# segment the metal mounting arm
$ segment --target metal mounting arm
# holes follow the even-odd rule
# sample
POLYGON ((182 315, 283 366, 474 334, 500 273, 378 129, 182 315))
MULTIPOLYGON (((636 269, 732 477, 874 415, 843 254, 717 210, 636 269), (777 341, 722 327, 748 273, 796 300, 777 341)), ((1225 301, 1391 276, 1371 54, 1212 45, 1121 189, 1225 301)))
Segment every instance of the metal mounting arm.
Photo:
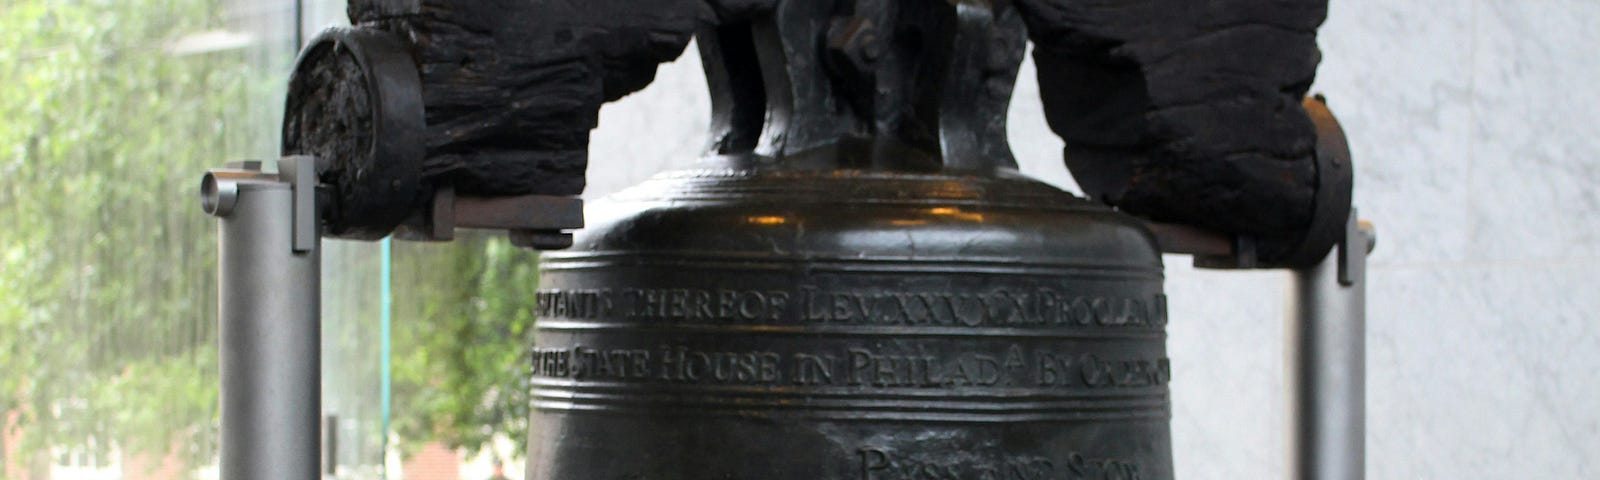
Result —
POLYGON ((495 197, 457 196, 453 188, 445 186, 436 189, 426 211, 407 219, 396 231, 396 239, 419 241, 452 241, 456 229, 481 229, 506 231, 512 244, 520 247, 547 250, 567 248, 572 242, 572 234, 565 230, 583 227, 583 202, 577 197, 534 195, 495 197))

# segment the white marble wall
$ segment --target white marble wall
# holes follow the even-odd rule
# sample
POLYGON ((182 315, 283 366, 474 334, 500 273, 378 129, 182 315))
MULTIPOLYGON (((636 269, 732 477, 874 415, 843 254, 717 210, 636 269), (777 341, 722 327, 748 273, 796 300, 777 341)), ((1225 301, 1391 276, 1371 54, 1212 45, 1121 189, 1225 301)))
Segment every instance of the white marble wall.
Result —
MULTIPOLYGON (((1600 0, 1335 0, 1321 39, 1325 57, 1316 90, 1325 94, 1349 132, 1358 164, 1356 203, 1379 228, 1379 247, 1372 260, 1369 324, 1368 477, 1375 479, 1600 478, 1600 275, 1600 90, 1589 84, 1600 78, 1600 0)), ((1282 323, 1283 273, 1194 271, 1182 257, 1169 257, 1176 460, 1181 479, 1284 478, 1282 323)), ((604 109, 594 140, 590 196, 607 194, 661 170, 690 165, 702 150, 709 107, 696 57, 691 53, 664 68, 653 87, 604 109)), ((1060 160, 1060 142, 1045 127, 1030 66, 1026 66, 1011 113, 1011 140, 1025 172, 1076 191, 1060 160)))

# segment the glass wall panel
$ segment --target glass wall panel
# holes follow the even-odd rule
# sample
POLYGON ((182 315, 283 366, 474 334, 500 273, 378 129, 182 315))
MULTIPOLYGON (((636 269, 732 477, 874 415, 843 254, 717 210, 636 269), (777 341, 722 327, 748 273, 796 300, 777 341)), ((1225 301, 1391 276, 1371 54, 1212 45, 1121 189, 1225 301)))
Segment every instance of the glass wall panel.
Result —
MULTIPOLYGON (((196 193, 199 173, 231 159, 276 159, 285 81, 299 44, 327 25, 345 22, 341 0, 0 0, 0 218, 7 223, 0 231, 0 479, 172 479, 217 477, 216 222, 199 211, 196 193)), ((335 438, 336 478, 489 478, 498 459, 511 479, 520 477, 527 404, 523 356, 532 320, 537 254, 510 246, 504 238, 467 234, 450 244, 388 244, 327 240, 324 253, 323 412, 335 438)))
MULTIPOLYGON (((0 231, 0 479, 145 479, 216 478, 217 437, 216 222, 199 211, 196 193, 199 174, 228 160, 276 157, 285 80, 304 34, 342 17, 343 2, 315 0, 6 0, 0 3, 0 217, 6 224, 0 231)), ((382 252, 380 245, 329 242, 325 338, 326 413, 338 416, 340 478, 380 478, 383 462, 381 323, 382 252)))
POLYGON ((0 360, 0 412, 4 417, 3 477, 10 479, 79 478, 183 478, 206 470, 215 457, 217 368, 214 222, 197 211, 196 174, 228 158, 275 156, 274 122, 293 40, 292 30, 276 31, 271 26, 287 24, 294 9, 266 2, 244 10, 209 0, 133 0, 99 1, 10 0, 0 12, 0 220, 0 360))
POLYGON ((405 461, 390 470, 391 478, 418 479, 442 478, 439 472, 448 471, 465 480, 523 477, 521 458, 525 449, 528 407, 525 352, 531 338, 537 280, 537 252, 511 246, 503 234, 458 232, 455 242, 443 244, 399 242, 394 243, 393 292, 393 435, 405 461), (494 477, 496 461, 502 464, 505 477, 494 477))
POLYGON ((386 419, 383 350, 385 314, 386 251, 377 243, 325 240, 323 255, 322 404, 325 428, 332 425, 335 429, 323 447, 334 449, 335 479, 377 479, 383 476, 386 419))

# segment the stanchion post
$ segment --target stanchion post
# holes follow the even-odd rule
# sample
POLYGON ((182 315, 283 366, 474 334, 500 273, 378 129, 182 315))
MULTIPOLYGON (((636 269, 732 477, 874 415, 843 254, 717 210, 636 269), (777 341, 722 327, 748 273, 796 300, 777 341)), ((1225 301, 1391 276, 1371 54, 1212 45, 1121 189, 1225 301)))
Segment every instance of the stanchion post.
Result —
POLYGON ((1286 368, 1289 399, 1289 478, 1297 480, 1362 480, 1365 472, 1365 329, 1366 257, 1376 240, 1372 228, 1360 225, 1352 210, 1344 239, 1322 262, 1312 267, 1293 269, 1287 316, 1286 368))
POLYGON ((209 171, 202 180, 202 208, 219 219, 220 407, 220 477, 232 480, 316 479, 319 475, 320 385, 320 245, 316 219, 315 162, 311 157, 291 157, 279 162, 277 173, 266 173, 259 162, 244 162, 209 171))

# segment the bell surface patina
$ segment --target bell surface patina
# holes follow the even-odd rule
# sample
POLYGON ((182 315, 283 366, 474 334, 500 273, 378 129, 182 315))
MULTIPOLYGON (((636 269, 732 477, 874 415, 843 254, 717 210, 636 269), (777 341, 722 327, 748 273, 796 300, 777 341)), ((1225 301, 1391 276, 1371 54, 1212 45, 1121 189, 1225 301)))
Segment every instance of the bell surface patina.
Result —
POLYGON ((1136 220, 1003 168, 994 173, 730 166, 665 174, 588 207, 586 227, 568 251, 545 254, 537 307, 539 318, 531 357, 532 399, 528 472, 530 479, 873 479, 1172 479, 1170 416, 1161 257, 1151 234, 1136 220))

